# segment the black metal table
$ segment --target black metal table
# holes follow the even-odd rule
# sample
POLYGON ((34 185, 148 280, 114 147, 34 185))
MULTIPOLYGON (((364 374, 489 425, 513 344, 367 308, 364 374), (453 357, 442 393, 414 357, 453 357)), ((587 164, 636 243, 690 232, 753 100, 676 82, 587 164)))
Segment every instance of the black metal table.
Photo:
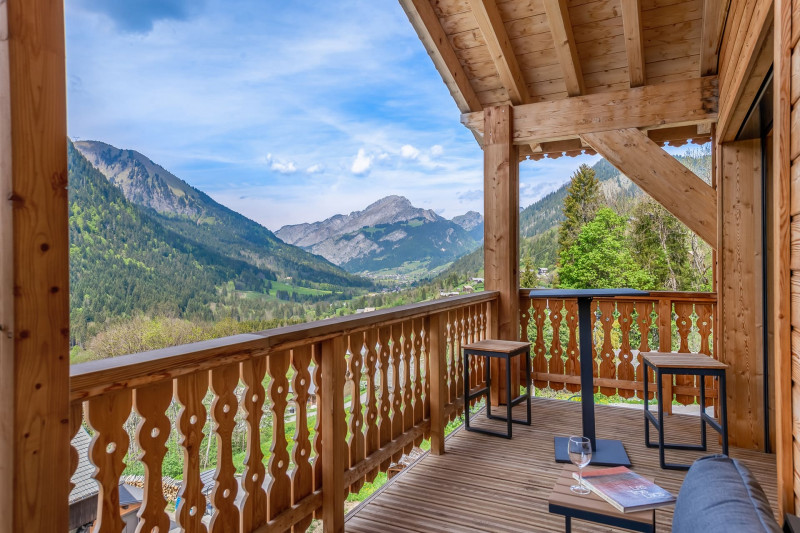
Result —
POLYGON ((644 405, 645 425, 645 445, 651 448, 658 447, 661 469, 688 470, 691 465, 685 464, 665 463, 665 449, 689 450, 707 451, 706 424, 719 433, 722 439, 722 453, 728 456, 728 436, 726 399, 726 373, 727 365, 704 354, 686 354, 651 352, 641 353, 645 365, 644 380, 644 398, 648 398, 648 367, 656 375, 657 419, 650 410, 646 400, 644 405), (663 397, 662 378, 664 374, 669 375, 693 375, 702 377, 699 385, 701 432, 701 445, 687 444, 664 443, 663 397), (720 424, 705 412, 706 405, 704 376, 716 377, 720 382, 718 405, 720 418, 720 424), (658 442, 654 443, 650 441, 650 426, 651 422, 658 432, 658 442))
POLYGON ((531 425, 531 380, 530 343, 513 341, 497 340, 485 340, 477 342, 462 346, 464 362, 464 376, 465 430, 512 439, 512 423, 531 425), (488 358, 499 358, 506 361, 506 373, 507 413, 506 417, 500 417, 491 413, 491 400, 490 396, 491 380, 491 365, 488 358), (507 432, 505 433, 470 426, 469 404, 471 400, 486 395, 486 418, 507 421, 507 432), (511 357, 524 355, 526 363, 526 394, 512 398, 511 371, 511 357), (486 386, 472 393, 470 392, 469 361, 469 355, 486 357, 486 386), (512 419, 512 407, 522 402, 524 399, 527 404, 527 415, 526 420, 512 419))
MULTIPOLYGON (((594 322, 591 316, 591 301, 596 298, 649 296, 649 292, 630 289, 620 288, 618 289, 534 289, 529 292, 529 297, 557 299, 577 299, 578 305, 580 369, 583 436, 590 439, 593 451, 591 464, 610 466, 632 466, 623 444, 620 440, 596 439, 593 386, 593 367, 594 353, 592 345, 592 330, 594 322)), ((569 463, 568 448, 568 437, 554 437, 555 458, 556 462, 569 463)))

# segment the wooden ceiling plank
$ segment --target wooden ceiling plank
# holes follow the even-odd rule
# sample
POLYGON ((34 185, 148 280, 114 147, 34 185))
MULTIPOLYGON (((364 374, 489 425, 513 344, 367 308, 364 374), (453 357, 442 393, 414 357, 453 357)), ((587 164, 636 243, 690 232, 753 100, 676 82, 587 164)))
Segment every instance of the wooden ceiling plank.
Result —
POLYGON ((494 0, 469 0, 473 14, 483 35, 490 53, 503 85, 508 92, 511 103, 515 105, 527 103, 529 99, 526 83, 507 34, 499 11, 494 0))
POLYGON ((646 84, 645 58, 644 53, 642 24, 641 23, 641 6, 639 0, 621 0, 623 24, 629 76, 631 87, 638 87, 646 84))
POLYGON ((700 76, 717 74, 720 44, 729 0, 704 0, 701 41, 701 51, 700 76))
POLYGON ((437 16, 428 0, 399 0, 411 23, 425 47, 462 113, 482 110, 482 105, 469 81, 437 16))
MULTIPOLYGON (((716 120, 718 115, 718 81, 716 75, 641 87, 515 106, 514 141, 517 145, 568 139, 587 133, 629 128, 648 129, 696 124, 716 120)), ((482 137, 483 121, 483 112, 462 114, 462 123, 482 137)))
POLYGON ((634 128, 591 133, 582 135, 583 139, 608 161, 680 220, 713 248, 717 248, 717 202, 716 191, 668 153, 662 149, 644 133, 634 128))
POLYGON ((585 87, 578 54, 566 0, 543 0, 545 10, 559 60, 563 72, 568 94, 573 97, 585 93, 585 87))

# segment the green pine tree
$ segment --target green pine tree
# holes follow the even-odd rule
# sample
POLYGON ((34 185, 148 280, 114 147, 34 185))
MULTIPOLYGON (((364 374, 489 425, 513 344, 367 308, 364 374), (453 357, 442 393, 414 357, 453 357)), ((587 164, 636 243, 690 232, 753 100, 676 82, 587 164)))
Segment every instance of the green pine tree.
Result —
POLYGON ((593 219, 601 204, 601 195, 597 178, 593 169, 583 163, 572 176, 564 203, 563 212, 565 219, 560 226, 558 240, 560 254, 571 247, 584 225, 593 219))
POLYGON ((522 264, 520 280, 520 285, 525 288, 532 288, 538 286, 538 280, 533 261, 530 255, 526 254, 523 259, 522 264))
POLYGON ((593 220, 583 226, 573 244, 561 253, 561 266, 559 270, 559 283, 562 288, 610 288, 625 287, 639 289, 655 289, 654 281, 651 275, 634 260, 626 236, 626 219, 609 208, 600 208, 593 220))
POLYGON ((693 272, 690 265, 690 235, 688 229, 662 206, 653 200, 645 199, 637 204, 632 213, 632 226, 629 238, 631 249, 635 251, 634 258, 640 266, 650 274, 659 288, 675 291, 680 290, 693 290, 693 272))

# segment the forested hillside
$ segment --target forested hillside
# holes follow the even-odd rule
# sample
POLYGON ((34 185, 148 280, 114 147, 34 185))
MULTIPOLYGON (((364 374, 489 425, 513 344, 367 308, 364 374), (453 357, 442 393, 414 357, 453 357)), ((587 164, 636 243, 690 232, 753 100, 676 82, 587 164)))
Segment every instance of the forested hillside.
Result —
POLYGON ((312 287, 327 289, 334 287, 366 287, 371 284, 365 279, 351 275, 322 258, 283 242, 265 227, 218 203, 201 191, 191 186, 142 154, 132 150, 123 150, 99 141, 77 141, 75 146, 109 181, 118 187, 130 202, 151 210, 150 216, 156 219, 166 228, 192 241, 200 242, 224 256, 275 272, 280 277, 290 277, 312 287))
MULTIPOLYGON (((201 231, 199 238, 191 239, 163 224, 164 218, 151 209, 139 206, 127 200, 119 188, 113 185, 69 143, 70 268, 72 342, 81 345, 109 325, 139 314, 184 318, 197 321, 208 321, 226 318, 241 320, 303 318, 305 313, 303 304, 326 300, 346 299, 358 293, 346 288, 335 291, 290 286, 281 281, 275 271, 219 252, 219 238, 213 239, 201 231)), ((333 279, 349 279, 349 274, 334 274, 333 279)))

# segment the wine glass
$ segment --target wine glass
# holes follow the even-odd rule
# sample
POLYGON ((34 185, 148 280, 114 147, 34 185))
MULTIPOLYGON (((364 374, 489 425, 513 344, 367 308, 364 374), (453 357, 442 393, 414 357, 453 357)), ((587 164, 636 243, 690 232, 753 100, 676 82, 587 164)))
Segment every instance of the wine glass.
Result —
POLYGON ((575 493, 583 495, 589 494, 590 490, 583 485, 582 476, 582 470, 590 462, 592 453, 591 442, 589 438, 578 436, 570 436, 568 443, 568 452, 571 462, 578 467, 579 473, 579 484, 570 486, 570 490, 575 493))

